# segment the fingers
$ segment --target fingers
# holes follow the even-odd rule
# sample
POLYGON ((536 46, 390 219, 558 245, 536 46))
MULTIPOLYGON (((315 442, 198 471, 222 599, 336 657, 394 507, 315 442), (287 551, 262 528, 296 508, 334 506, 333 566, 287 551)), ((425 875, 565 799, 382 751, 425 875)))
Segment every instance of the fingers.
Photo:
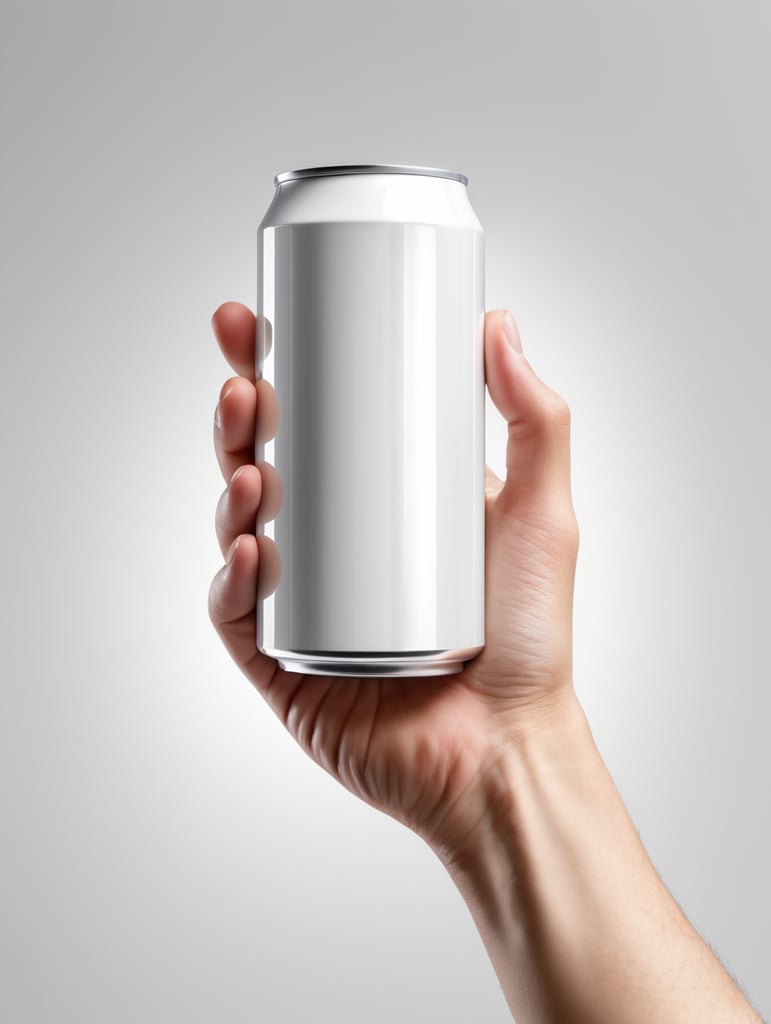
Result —
POLYGON ((224 556, 239 535, 254 533, 257 522, 257 513, 262 495, 262 477, 256 466, 247 464, 238 468, 220 498, 215 513, 215 526, 218 543, 224 556))
POLYGON ((218 307, 212 317, 212 325, 215 336, 225 357, 237 374, 253 382, 255 378, 255 347, 256 319, 254 313, 240 302, 226 302, 218 307))
POLYGON ((256 602, 263 599, 274 591, 280 578, 280 562, 275 544, 268 538, 245 534, 236 538, 228 550, 225 563, 212 580, 209 593, 209 614, 212 622, 233 659, 259 687, 265 682, 264 673, 272 670, 275 663, 256 648, 256 602))
POLYGON ((499 493, 503 485, 503 483, 489 465, 485 465, 485 496, 495 498, 499 493))
POLYGON ((261 559, 258 538, 250 535, 242 535, 235 540, 228 550, 225 564, 214 577, 209 592, 209 616, 233 660, 260 690, 266 691, 277 668, 277 663, 258 650, 256 643, 256 611, 261 559))
POLYGON ((214 419, 214 442, 217 459, 225 479, 229 480, 240 466, 254 463, 255 443, 261 444, 275 437, 278 425, 278 406, 275 391, 267 381, 261 380, 254 385, 244 378, 234 377, 225 382, 222 388, 214 419))
MULTIPOLYGON (((276 395, 272 386, 263 379, 255 381, 255 338, 257 322, 254 314, 245 306, 236 302, 225 302, 212 315, 212 327, 223 354, 238 375, 228 380, 223 387, 215 414, 214 440, 217 459, 226 481, 242 465, 254 462, 255 444, 260 445, 276 436, 279 413, 276 395)), ((268 345, 270 332, 266 330, 263 345, 268 345)))
POLYGON ((223 385, 215 412, 214 427, 214 443, 216 456, 222 472, 227 481, 231 478, 236 469, 245 464, 254 462, 254 453, 257 411, 257 395, 254 385, 244 378, 235 377, 230 379, 223 385))
POLYGON ((236 470, 219 501, 215 516, 216 532, 221 551, 224 555, 240 534, 254 533, 255 527, 271 520, 278 514, 283 496, 280 478, 274 468, 265 462, 257 466, 246 464, 236 470))
POLYGON ((509 432, 506 463, 507 475, 499 499, 505 504, 519 501, 524 493, 553 497, 570 502, 570 412, 564 400, 538 378, 523 355, 518 331, 511 314, 502 309, 487 313, 485 324, 485 372, 488 389, 495 405, 508 422, 509 432))

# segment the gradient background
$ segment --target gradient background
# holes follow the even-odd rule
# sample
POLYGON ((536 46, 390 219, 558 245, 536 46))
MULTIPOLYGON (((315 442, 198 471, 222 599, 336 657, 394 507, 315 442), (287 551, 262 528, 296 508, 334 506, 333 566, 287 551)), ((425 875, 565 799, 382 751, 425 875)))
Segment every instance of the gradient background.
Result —
MULTIPOLYGON (((300 753, 227 658, 206 617, 207 583, 220 562, 211 524, 221 485, 210 443, 213 408, 227 369, 210 335, 209 315, 226 298, 255 304, 255 231, 281 170, 340 161, 441 165, 469 175, 471 200, 487 232, 487 307, 512 307, 536 371, 569 400, 574 416, 574 494, 582 532, 576 599, 576 681, 603 753, 665 883, 762 1012, 771 1014, 769 762, 771 635, 769 320, 771 12, 762 2, 410 3, 52 3, 6 0, 0 33, 2 126, 2 705, 0 709, 0 1018, 15 1022, 506 1022, 508 1012, 467 910, 430 851, 402 827, 357 802, 300 753)), ((489 462, 503 465, 503 430, 490 416, 489 462)))

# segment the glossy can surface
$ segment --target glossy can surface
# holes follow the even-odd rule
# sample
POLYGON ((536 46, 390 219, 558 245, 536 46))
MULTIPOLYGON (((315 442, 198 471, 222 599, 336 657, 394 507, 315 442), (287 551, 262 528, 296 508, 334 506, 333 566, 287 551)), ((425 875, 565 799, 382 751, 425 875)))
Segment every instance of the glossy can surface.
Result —
POLYGON ((435 675, 458 671, 484 644, 484 239, 462 176, 434 169, 370 165, 311 169, 278 175, 275 197, 258 231, 257 373, 276 388, 280 421, 275 438, 257 446, 256 457, 275 466, 283 486, 283 500, 276 518, 261 528, 277 547, 282 570, 275 591, 258 603, 257 645, 288 669, 324 675, 435 675))

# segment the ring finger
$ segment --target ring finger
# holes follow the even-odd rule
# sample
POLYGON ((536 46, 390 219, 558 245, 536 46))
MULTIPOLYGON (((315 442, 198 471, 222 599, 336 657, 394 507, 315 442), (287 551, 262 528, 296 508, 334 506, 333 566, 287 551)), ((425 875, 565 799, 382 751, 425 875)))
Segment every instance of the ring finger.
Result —
POLYGON ((280 479, 274 468, 265 462, 258 465, 246 464, 237 469, 219 500, 215 516, 215 525, 218 541, 223 555, 238 535, 249 533, 254 534, 256 526, 275 518, 281 505, 282 491, 280 479))
POLYGON ((228 380, 222 388, 215 414, 214 431, 215 453, 225 480, 230 480, 236 470, 242 465, 254 462, 254 449, 257 412, 257 396, 254 384, 243 378, 235 377, 228 380))

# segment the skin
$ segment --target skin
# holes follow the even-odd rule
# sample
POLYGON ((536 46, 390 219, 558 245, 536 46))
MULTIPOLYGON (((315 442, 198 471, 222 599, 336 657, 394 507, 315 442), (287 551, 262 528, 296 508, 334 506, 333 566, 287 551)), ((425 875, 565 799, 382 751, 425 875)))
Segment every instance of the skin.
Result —
POLYGON ((430 843, 454 846, 471 826, 461 799, 513 722, 522 724, 545 715, 571 692, 571 631, 573 581, 579 535, 570 497, 569 460, 569 412, 566 404, 535 376, 522 354, 518 333, 510 317, 514 346, 507 341, 503 310, 487 314, 485 336, 486 373, 491 395, 511 426, 506 485, 488 468, 486 476, 487 600, 486 647, 460 675, 435 679, 346 679, 300 675, 280 669, 275 661, 255 650, 255 603, 262 556, 270 540, 252 536, 253 524, 274 516, 280 504, 280 484, 274 470, 254 466, 254 436, 266 405, 271 404, 266 438, 276 431, 275 394, 265 380, 255 385, 254 361, 255 316, 241 304, 226 303, 213 314, 214 331, 226 358, 239 375, 225 382, 215 416, 214 441, 219 464, 228 483, 216 513, 217 537, 227 562, 211 586, 211 616, 229 652, 307 753, 354 793, 422 834, 430 843))
POLYGON ((255 316, 247 307, 229 301, 217 309, 211 322, 221 350, 236 374, 223 385, 215 413, 214 446, 227 485, 216 510, 216 531, 225 562, 210 586, 210 617, 232 657, 302 747, 322 767, 363 800, 398 819, 425 839, 444 863, 468 905, 519 1024, 602 1022, 756 1021, 760 1020, 681 912, 653 868, 599 754, 574 691, 572 675, 572 608, 578 532, 570 491, 570 414, 565 402, 537 377, 525 357, 512 315, 501 309, 486 314, 484 344, 486 381, 491 398, 508 425, 505 481, 486 470, 486 646, 459 675, 436 678, 332 678, 289 673, 255 648, 255 602, 276 586, 281 568, 269 538, 254 536, 254 527, 278 514, 282 485, 273 467, 254 464, 254 437, 271 438, 278 428, 279 412, 272 387, 254 375, 255 316))

